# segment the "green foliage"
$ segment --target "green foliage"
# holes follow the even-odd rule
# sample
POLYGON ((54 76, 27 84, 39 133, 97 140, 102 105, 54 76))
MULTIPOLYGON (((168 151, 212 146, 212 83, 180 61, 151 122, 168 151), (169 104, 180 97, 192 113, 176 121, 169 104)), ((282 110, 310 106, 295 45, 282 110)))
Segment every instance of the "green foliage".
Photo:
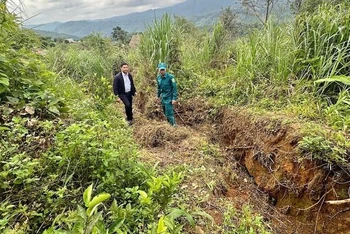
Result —
POLYGON ((93 33, 83 38, 82 39, 82 43, 79 48, 82 49, 96 52, 101 55, 108 56, 109 56, 111 51, 113 48, 112 43, 111 45, 111 40, 105 37, 98 33, 93 33))
POLYGON ((114 28, 113 29, 113 30, 111 34, 112 34, 112 38, 116 41, 124 44, 128 43, 128 32, 122 29, 122 28, 118 26, 114 28))
POLYGON ((268 81, 269 83, 281 81, 285 82, 291 71, 290 65, 293 60, 292 47, 290 40, 290 30, 274 25, 273 21, 269 21, 266 25, 263 30, 255 31, 249 35, 248 39, 238 41, 235 52, 237 64, 237 69, 238 75, 256 83, 268 81))
POLYGON ((349 158, 347 156, 350 145, 350 141, 348 137, 341 131, 336 132, 329 130, 316 125, 310 124, 304 127, 303 130, 304 137, 302 139, 299 143, 298 148, 300 151, 310 159, 316 159, 320 160, 325 161, 331 164, 337 164, 346 166, 349 162, 349 158))
POLYGON ((152 179, 148 183, 150 190, 149 188, 149 193, 153 195, 156 200, 160 205, 163 210, 170 204, 172 196, 174 193, 177 186, 182 180, 182 173, 177 173, 173 172, 172 176, 166 175, 165 175, 161 177, 152 177, 152 179))
POLYGON ((350 29, 348 22, 350 18, 350 14, 346 5, 340 5, 334 6, 328 5, 324 5, 313 14, 303 14, 298 17, 295 28, 295 43, 298 50, 295 68, 300 77, 303 77, 314 80, 336 76, 344 75, 348 75, 350 68, 350 56, 349 58, 350 43, 348 39, 350 35, 350 29))
POLYGON ((24 110, 31 115, 38 115, 41 117, 54 116, 66 111, 64 100, 55 96, 49 88, 50 79, 54 78, 54 74, 47 70, 46 66, 40 61, 40 57, 32 52, 33 47, 39 46, 39 40, 31 31, 27 30, 19 29, 16 24, 14 16, 7 12, 5 4, 0 3, 0 12, 2 16, 2 20, 0 23, 0 29, 2 33, 0 35, 0 104, 7 104, 17 110, 24 110))
POLYGON ((163 62, 167 63, 170 69, 177 68, 180 64, 180 53, 179 51, 181 31, 178 30, 173 24, 169 15, 165 14, 159 21, 155 20, 153 27, 149 27, 143 34, 141 39, 140 48, 140 52, 144 59, 151 68, 155 70, 159 62, 163 62))
POLYGON ((315 12, 322 4, 326 4, 335 5, 343 3, 348 3, 348 1, 346 0, 294 0, 292 1, 291 2, 291 7, 292 11, 296 14, 306 13, 311 14, 315 12))
POLYGON ((267 234, 271 232, 266 228, 262 217, 258 215, 253 214, 249 206, 243 206, 242 212, 238 212, 232 207, 228 207, 227 211, 224 213, 224 217, 225 233, 232 234, 252 234, 256 233, 267 234))
MULTIPOLYGON (((68 218, 63 221, 68 226, 69 233, 76 234, 82 233, 87 234, 102 234, 115 233, 122 224, 123 220, 119 221, 115 224, 111 225, 110 229, 107 229, 103 219, 103 214, 97 210, 97 207, 110 198, 110 194, 102 193, 97 195, 91 200, 92 188, 92 184, 84 191, 84 199, 86 210, 82 207, 78 206, 77 210, 71 213, 68 218)), ((45 234, 66 233, 68 231, 60 230, 56 230, 53 226, 49 229, 43 232, 45 234)))
POLYGON ((203 58, 206 63, 212 67, 217 67, 218 65, 219 67, 222 62, 222 52, 225 47, 225 41, 227 33, 227 32, 224 27, 224 23, 218 22, 214 27, 214 28, 213 32, 211 36, 206 39, 208 40, 204 42, 203 54, 203 58))
POLYGON ((57 44, 55 44, 51 37, 47 36, 41 36, 40 39, 41 43, 41 47, 44 48, 48 48, 53 47, 57 44))
POLYGON ((49 49, 46 56, 48 64, 52 67, 53 70, 63 76, 72 78, 80 84, 80 88, 85 92, 91 94, 99 108, 103 109, 106 105, 112 101, 113 97, 112 89, 111 72, 112 67, 116 60, 117 56, 109 52, 112 48, 107 39, 92 35, 91 37, 86 38, 82 45, 73 45, 69 46, 65 45, 58 46, 54 48, 49 49))
POLYGON ((224 9, 223 9, 220 16, 220 20, 225 30, 232 39, 238 31, 238 25, 237 21, 236 16, 231 8, 232 7, 228 7, 224 9))
POLYGON ((325 114, 326 118, 328 121, 335 129, 340 130, 344 132, 349 133, 350 119, 350 94, 348 90, 345 90, 340 92, 338 96, 334 98, 337 101, 328 106, 325 110, 325 114))
MULTIPOLYGON (((164 222, 162 218, 157 222, 156 218, 162 211, 166 212, 168 210, 158 209, 161 207, 166 208, 162 204, 158 203, 158 199, 159 191, 155 191, 154 185, 150 185, 147 193, 142 190, 137 186, 132 188, 126 189, 125 200, 117 198, 121 203, 118 203, 115 199, 112 203, 106 215, 102 215, 102 212, 97 212, 97 206, 110 197, 110 194, 102 193, 91 199, 92 189, 92 184, 85 191, 83 197, 84 202, 87 209, 85 211, 80 205, 76 211, 72 212, 66 217, 61 215, 57 217, 55 222, 51 228, 46 231, 46 233, 57 233, 60 231, 54 226, 67 226, 72 233, 126 233, 147 233, 147 230, 157 227, 157 231, 152 231, 152 233, 162 233, 167 229, 172 233, 181 233, 182 226, 175 220, 181 216, 185 216, 190 224, 194 226, 194 221, 191 215, 184 210, 176 209, 172 209, 170 213, 165 217, 164 222), (85 231, 89 228, 90 231, 85 231)), ((167 176, 158 179, 163 184, 167 184, 167 189, 174 189, 179 181, 175 180, 181 175, 175 175, 177 178, 171 178, 167 176)), ((198 212, 193 215, 201 215, 202 213, 198 212)), ((104 211, 107 210, 105 205, 104 211)), ((156 178, 152 178, 154 181, 156 178)))
POLYGON ((55 124, 51 121, 42 121, 18 117, 14 118, 7 126, 11 131, 1 131, 0 166, 3 170, 0 174, 1 190, 1 200, 6 202, 1 204, 2 215, 0 229, 5 229, 17 222, 22 223, 21 230, 31 233, 35 230, 41 230, 50 225, 54 217, 57 223, 52 227, 63 228, 67 227, 80 228, 82 223, 91 223, 92 226, 97 225, 102 218, 100 214, 94 212, 95 205, 99 203, 99 199, 110 195, 101 195, 91 199, 92 187, 88 188, 84 194, 84 202, 87 207, 87 213, 84 217, 80 208, 67 217, 63 215, 80 203, 79 195, 83 187, 87 187, 93 181, 98 181, 97 192, 106 191, 116 200, 112 210, 114 212, 110 219, 106 220, 106 226, 121 218, 125 219, 121 225, 123 230, 139 230, 138 233, 147 230, 149 226, 161 212, 166 212, 172 205, 172 198, 182 178, 182 174, 174 173, 156 177, 153 169, 146 168, 136 161, 137 148, 130 137, 130 131, 126 126, 121 117, 111 117, 110 122, 102 119, 107 119, 107 117, 97 113, 90 113, 89 119, 84 121, 78 121, 67 126, 62 121, 55 124), (67 223, 74 222, 70 227, 67 223), (19 200, 21 205, 16 206, 19 200), (28 220, 26 225, 24 220, 28 220))

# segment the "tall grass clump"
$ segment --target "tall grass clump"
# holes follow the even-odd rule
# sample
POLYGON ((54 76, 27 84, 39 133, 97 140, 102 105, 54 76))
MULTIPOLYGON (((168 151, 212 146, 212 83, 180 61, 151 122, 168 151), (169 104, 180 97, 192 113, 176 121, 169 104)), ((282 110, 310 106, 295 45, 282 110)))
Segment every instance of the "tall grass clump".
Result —
POLYGON ((338 130, 343 130, 348 131, 349 120, 347 116, 350 105, 349 101, 350 97, 348 91, 350 83, 350 79, 349 75, 350 69, 350 19, 349 4, 345 4, 333 5, 325 4, 312 14, 302 14, 296 19, 294 41, 297 50, 294 71, 300 79, 310 80, 314 82, 315 91, 325 103, 324 114, 329 124, 338 130))
POLYGON ((70 77, 79 82, 85 81, 95 74, 98 76, 110 76, 113 64, 120 53, 120 50, 116 50, 109 39, 103 38, 99 35, 91 35, 83 39, 82 43, 69 45, 62 44, 54 48, 49 49, 45 57, 52 70, 60 74, 70 77), (117 51, 117 54, 114 52, 117 51))
POLYGON ((292 46, 290 39, 290 29, 283 26, 276 26, 271 19, 262 30, 252 32, 249 36, 238 41, 236 45, 236 51, 237 73, 238 77, 244 77, 253 82, 256 83, 267 81, 273 82, 274 81, 286 81, 291 69, 290 64, 293 61, 292 46))
POLYGON ((119 69, 119 65, 123 60, 123 52, 121 49, 117 50, 108 39, 102 38, 98 35, 89 35, 81 44, 67 45, 64 44, 48 50, 46 56, 47 62, 53 71, 57 73, 61 76, 68 77, 79 84, 84 91, 90 93, 95 100, 99 102, 98 104, 102 108, 112 101, 113 96, 112 93, 111 81, 112 67, 116 64, 119 69), (111 51, 116 51, 116 53, 111 53, 111 51))
POLYGON ((235 83, 233 93, 233 97, 238 104, 253 104, 267 98, 269 103, 278 98, 285 96, 288 91, 288 80, 290 77, 294 56, 290 36, 290 28, 283 26, 276 26, 271 19, 263 29, 254 31, 247 36, 236 41, 234 45, 235 77, 231 82, 235 83))
POLYGON ((295 69, 299 77, 314 80, 349 74, 350 70, 350 12, 347 4, 333 6, 333 5, 322 5, 314 14, 303 14, 298 17, 295 24, 295 29, 294 42, 297 49, 297 60, 295 65, 295 69))
POLYGON ((171 18, 167 13, 159 20, 155 20, 154 25, 146 30, 142 36, 139 49, 142 57, 149 67, 154 69, 159 62, 164 62, 168 64, 171 69, 178 68, 180 61, 180 39, 181 33, 178 29, 172 22, 171 18))
POLYGON ((208 36, 206 41, 204 41, 204 44, 202 54, 202 58, 208 66, 215 67, 219 65, 222 61, 222 58, 224 51, 225 53, 224 49, 227 44, 225 40, 227 35, 227 33, 224 27, 224 23, 218 22, 214 27, 212 34, 212 35, 208 36))

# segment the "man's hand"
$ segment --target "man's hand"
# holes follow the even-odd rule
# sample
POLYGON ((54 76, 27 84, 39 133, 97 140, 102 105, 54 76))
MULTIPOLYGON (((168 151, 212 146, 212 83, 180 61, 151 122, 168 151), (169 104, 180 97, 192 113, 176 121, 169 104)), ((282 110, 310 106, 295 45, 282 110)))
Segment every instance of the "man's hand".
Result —
POLYGON ((116 101, 116 103, 121 103, 121 99, 118 97, 116 101))
POLYGON ((172 105, 176 105, 177 103, 177 101, 176 100, 172 100, 172 105))

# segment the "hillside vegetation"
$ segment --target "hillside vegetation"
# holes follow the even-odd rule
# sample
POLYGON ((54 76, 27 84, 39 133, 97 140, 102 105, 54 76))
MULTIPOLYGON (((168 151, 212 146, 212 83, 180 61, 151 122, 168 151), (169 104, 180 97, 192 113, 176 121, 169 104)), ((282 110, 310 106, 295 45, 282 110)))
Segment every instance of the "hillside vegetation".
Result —
MULTIPOLYGON (((4 2, 0 1, 0 233, 204 233, 255 233, 273 233, 285 226, 274 226, 273 218, 266 218, 263 213, 254 208, 260 205, 246 202, 247 197, 260 197, 251 191, 239 193, 246 204, 239 206, 233 202, 235 195, 228 195, 232 186, 217 185, 214 176, 246 184, 254 181, 230 170, 236 170, 232 158, 225 158, 219 137, 228 141, 239 127, 260 129, 257 135, 269 134, 283 125, 296 125, 299 134, 293 151, 298 153, 297 163, 306 160, 326 169, 338 184, 347 185, 350 171, 350 95, 349 91, 350 51, 350 13, 348 3, 322 4, 312 12, 300 10, 293 21, 282 25, 276 24, 272 18, 263 26, 243 37, 238 37, 235 18, 222 14, 212 31, 208 31, 183 18, 164 15, 144 32, 139 46, 135 49, 119 46, 108 39, 95 34, 85 37, 81 43, 60 45, 45 49, 44 56, 35 52, 43 45, 38 37, 18 25, 15 16, 8 11, 4 2), (155 86, 156 66, 161 61, 166 62, 177 80, 180 96, 179 129, 174 129, 161 122, 161 114, 155 102, 155 86), (123 111, 116 105, 111 86, 111 71, 127 60, 132 68, 139 95, 136 100, 135 110, 139 124, 132 128, 126 124, 123 111), (203 203, 209 201, 210 193, 216 194, 215 204, 210 204, 222 213, 219 219, 203 203), (195 185, 204 181, 206 190, 200 191, 195 185), (245 114, 256 122, 250 127, 245 114), (222 193, 231 199, 224 201, 217 193, 222 193), (231 165, 229 169, 223 170, 225 162, 231 165), (239 118, 242 124, 235 122, 239 118)), ((307 210, 323 202, 329 192, 322 191, 310 208, 299 206, 307 210)), ((343 192, 336 198, 345 199, 347 194, 343 192)), ((240 150, 249 149, 249 145, 239 146, 240 150)), ((271 191, 269 205, 274 203, 271 191)), ((305 204, 300 197, 295 203, 305 204)), ((317 230, 318 214, 314 223, 317 230)), ((244 134, 239 140, 243 142, 244 134)))

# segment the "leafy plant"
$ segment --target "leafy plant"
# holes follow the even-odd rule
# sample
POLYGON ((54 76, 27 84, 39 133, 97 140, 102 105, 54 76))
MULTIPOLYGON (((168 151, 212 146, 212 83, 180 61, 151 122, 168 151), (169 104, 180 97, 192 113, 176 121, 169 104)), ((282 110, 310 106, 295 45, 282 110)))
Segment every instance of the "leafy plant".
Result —
POLYGON ((52 227, 44 232, 44 234, 49 234, 69 232, 69 233, 76 234, 80 233, 87 234, 96 234, 100 233, 102 234, 115 233, 124 221, 118 219, 116 223, 112 224, 110 228, 106 228, 106 224, 104 223, 102 211, 98 211, 97 207, 110 198, 110 194, 106 193, 102 193, 97 195, 91 199, 93 185, 90 185, 85 191, 83 197, 86 209, 80 206, 78 206, 77 210, 71 213, 67 219, 63 222, 68 226, 68 230, 57 230, 54 228, 55 222, 52 227))
POLYGON ((228 208, 224 214, 225 233, 234 234, 250 234, 257 233, 266 234, 270 233, 270 232, 266 226, 266 224, 264 224, 263 219, 261 216, 252 214, 251 210, 249 206, 245 205, 242 209, 242 212, 238 212, 232 207, 228 207, 228 208))

